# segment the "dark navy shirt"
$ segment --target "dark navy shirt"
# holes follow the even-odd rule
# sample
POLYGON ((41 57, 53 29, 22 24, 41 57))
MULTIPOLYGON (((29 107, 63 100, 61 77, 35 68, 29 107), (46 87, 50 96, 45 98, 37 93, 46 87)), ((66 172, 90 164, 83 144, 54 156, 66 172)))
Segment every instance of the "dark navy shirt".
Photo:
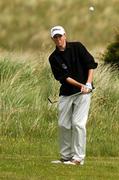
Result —
POLYGON ((80 42, 67 42, 66 45, 66 47, 64 51, 59 51, 59 49, 57 47, 49 57, 49 60, 53 74, 56 80, 60 81, 61 85, 59 95, 66 95, 66 96, 74 94, 80 92, 80 89, 66 82, 66 78, 69 77, 70 77, 81 83, 85 84, 87 80, 88 76, 88 73, 89 69, 94 69, 97 67, 97 63, 95 61, 93 57, 87 50, 80 42))

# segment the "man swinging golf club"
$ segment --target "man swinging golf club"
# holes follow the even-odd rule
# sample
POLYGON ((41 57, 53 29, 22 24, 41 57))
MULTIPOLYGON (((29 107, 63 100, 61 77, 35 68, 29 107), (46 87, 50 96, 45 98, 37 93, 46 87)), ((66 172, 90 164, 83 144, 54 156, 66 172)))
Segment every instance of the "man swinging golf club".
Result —
POLYGON ((93 88, 93 77, 94 69, 98 66, 91 54, 87 50, 82 43, 78 42, 68 42, 66 36, 66 32, 62 26, 56 26, 51 29, 51 37, 56 46, 56 48, 49 57, 49 61, 51 66, 52 72, 56 80, 58 80, 61 84, 59 95, 58 112, 59 119, 58 119, 60 146, 60 153, 61 159, 56 161, 52 161, 52 163, 60 163, 76 165, 83 165, 86 154, 86 123, 88 118, 88 114, 90 105, 91 96, 91 92, 93 88))

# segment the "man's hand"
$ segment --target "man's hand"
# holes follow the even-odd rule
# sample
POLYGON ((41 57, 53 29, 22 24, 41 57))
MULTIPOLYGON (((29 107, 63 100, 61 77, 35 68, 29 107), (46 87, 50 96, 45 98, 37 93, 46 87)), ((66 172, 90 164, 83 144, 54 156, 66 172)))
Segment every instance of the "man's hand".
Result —
POLYGON ((77 87, 82 90, 80 91, 84 94, 86 94, 92 91, 92 87, 91 83, 88 83, 87 81, 86 85, 83 84, 78 82, 78 81, 75 80, 69 77, 66 79, 66 83, 67 82, 72 85, 77 87))
POLYGON ((81 88, 81 92, 84 94, 90 93, 92 91, 92 87, 91 83, 86 83, 86 85, 83 85, 81 88))
POLYGON ((81 90, 82 94, 86 94, 91 92, 92 90, 88 88, 84 85, 85 86, 82 86, 81 90))

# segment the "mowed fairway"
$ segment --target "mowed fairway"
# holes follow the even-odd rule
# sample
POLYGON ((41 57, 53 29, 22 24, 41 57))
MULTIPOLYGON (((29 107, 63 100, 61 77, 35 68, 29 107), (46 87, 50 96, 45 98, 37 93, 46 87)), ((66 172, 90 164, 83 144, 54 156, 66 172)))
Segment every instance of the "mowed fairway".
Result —
POLYGON ((0 158, 0 179, 9 180, 78 180, 82 179, 89 180, 99 180, 97 179, 104 180, 118 180, 119 178, 119 158, 101 158, 87 157, 87 159, 85 163, 85 165, 81 166, 65 165, 59 164, 51 164, 50 161, 55 157, 41 156, 38 155, 34 156, 24 155, 26 156, 20 155, 11 155, 13 156, 7 155, 1 155, 0 158))
POLYGON ((31 141, 25 139, 21 140, 21 139, 17 140, 9 138, 5 139, 1 139, 0 154, 0 180, 81 180, 118 180, 119 178, 119 157, 98 157, 100 156, 95 157, 93 156, 87 155, 84 166, 79 166, 59 164, 52 164, 51 161, 54 160, 58 159, 59 154, 57 153, 58 149, 57 143, 54 139, 54 141, 46 141, 38 140, 36 143, 36 140, 29 140, 31 141))

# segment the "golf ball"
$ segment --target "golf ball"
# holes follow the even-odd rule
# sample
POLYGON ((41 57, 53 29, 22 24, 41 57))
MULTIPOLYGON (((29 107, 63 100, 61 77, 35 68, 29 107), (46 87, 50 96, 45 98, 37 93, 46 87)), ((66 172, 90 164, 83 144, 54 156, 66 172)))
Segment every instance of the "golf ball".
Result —
POLYGON ((92 6, 90 6, 89 9, 90 11, 94 11, 94 7, 92 6))

